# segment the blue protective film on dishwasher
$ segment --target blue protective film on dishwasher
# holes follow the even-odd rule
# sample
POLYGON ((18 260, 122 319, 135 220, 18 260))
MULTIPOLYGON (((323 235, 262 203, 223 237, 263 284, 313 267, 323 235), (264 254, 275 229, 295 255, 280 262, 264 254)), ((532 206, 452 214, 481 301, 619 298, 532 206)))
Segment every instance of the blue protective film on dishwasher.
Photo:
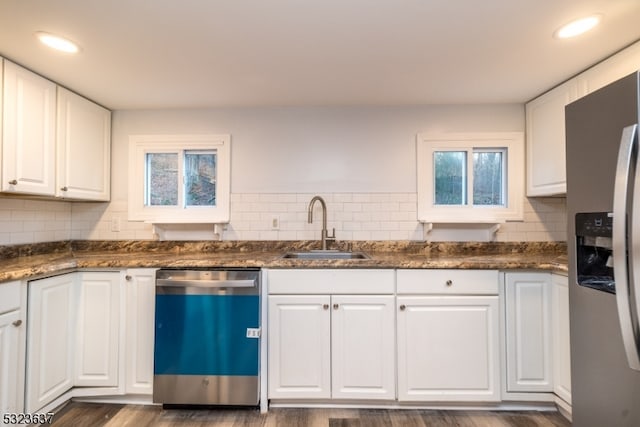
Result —
POLYGON ((253 376, 258 374, 259 339, 247 338, 247 328, 259 328, 259 295, 170 295, 156 295, 154 375, 234 375, 253 376))

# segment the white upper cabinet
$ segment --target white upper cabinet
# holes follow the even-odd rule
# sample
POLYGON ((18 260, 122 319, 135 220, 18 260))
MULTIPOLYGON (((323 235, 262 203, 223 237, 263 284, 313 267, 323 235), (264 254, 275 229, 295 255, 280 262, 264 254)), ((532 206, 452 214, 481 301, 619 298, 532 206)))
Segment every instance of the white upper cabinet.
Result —
POLYGON ((564 107, 575 100, 623 77, 640 68, 640 42, 639 42, 613 56, 533 100, 526 104, 526 138, 527 196, 550 196, 566 194, 566 159, 565 122, 564 107))
POLYGON ((71 199, 103 201, 108 201, 110 197, 110 164, 111 112, 104 108, 80 96, 61 87, 58 87, 57 98, 57 182, 56 196, 71 199))
POLYGON ((0 191, 7 193, 95 201, 108 201, 110 197, 110 169, 111 115, 110 111, 30 71, 7 60, 2 60, 3 65, 0 77, 3 83, 2 101, 0 107, 2 118, 1 133, 2 137, 1 144, 2 181, 0 191))
POLYGON ((0 187, 5 192, 54 196, 55 192, 55 134, 56 112, 56 84, 34 73, 4 59, 4 74, 2 152, 2 183, 0 187))
POLYGON ((526 129, 527 139, 526 143, 527 173, 527 196, 540 196, 557 195, 566 193, 566 167, 564 107, 578 98, 577 84, 576 80, 570 80, 537 98, 526 105, 526 129))
POLYGON ((640 42, 633 45, 582 73, 577 78, 579 90, 583 94, 588 94, 609 84, 640 69, 640 42))

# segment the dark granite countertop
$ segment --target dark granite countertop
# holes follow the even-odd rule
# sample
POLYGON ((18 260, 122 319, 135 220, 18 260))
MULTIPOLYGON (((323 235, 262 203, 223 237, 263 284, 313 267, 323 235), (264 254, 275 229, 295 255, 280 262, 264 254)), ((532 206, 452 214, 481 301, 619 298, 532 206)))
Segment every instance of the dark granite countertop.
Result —
POLYGON ((567 274, 566 244, 558 242, 484 243, 480 242, 458 243, 390 242, 381 241, 371 242, 338 242, 337 248, 365 252, 371 257, 363 260, 329 260, 283 259, 282 255, 289 251, 304 251, 316 248, 317 241, 189 242, 119 241, 69 241, 30 245, 8 246, 0 247, 0 282, 38 277, 73 269, 112 268, 193 268, 202 267, 257 268, 371 268, 390 269, 394 268, 461 269, 498 269, 502 270, 529 269, 552 271, 567 274))

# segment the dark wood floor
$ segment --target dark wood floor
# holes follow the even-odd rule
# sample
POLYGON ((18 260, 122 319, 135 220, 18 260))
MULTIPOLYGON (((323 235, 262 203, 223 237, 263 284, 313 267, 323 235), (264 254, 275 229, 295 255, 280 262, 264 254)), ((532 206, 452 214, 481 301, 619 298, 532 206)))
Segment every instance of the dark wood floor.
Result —
POLYGON ((58 427, 68 426, 79 427, 119 427, 123 426, 140 427, 171 427, 175 426, 186 427, 216 426, 235 427, 245 426, 284 427, 288 426, 299 427, 374 427, 379 426, 412 427, 448 426, 473 427, 513 426, 520 427, 563 427, 571 425, 563 416, 555 412, 465 411, 411 410, 353 409, 306 409, 272 408, 264 416, 256 409, 164 409, 159 406, 125 405, 108 405, 72 402, 63 408, 54 415, 53 424, 58 427))

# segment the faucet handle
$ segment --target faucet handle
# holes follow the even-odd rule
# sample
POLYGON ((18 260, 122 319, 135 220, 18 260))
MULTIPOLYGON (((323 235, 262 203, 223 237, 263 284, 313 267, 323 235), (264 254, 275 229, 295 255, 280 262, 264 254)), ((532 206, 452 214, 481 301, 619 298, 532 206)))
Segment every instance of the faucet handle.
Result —
POLYGON ((335 228, 332 228, 332 233, 333 234, 329 235, 327 230, 326 234, 326 239, 334 240, 336 239, 335 234, 335 228))

